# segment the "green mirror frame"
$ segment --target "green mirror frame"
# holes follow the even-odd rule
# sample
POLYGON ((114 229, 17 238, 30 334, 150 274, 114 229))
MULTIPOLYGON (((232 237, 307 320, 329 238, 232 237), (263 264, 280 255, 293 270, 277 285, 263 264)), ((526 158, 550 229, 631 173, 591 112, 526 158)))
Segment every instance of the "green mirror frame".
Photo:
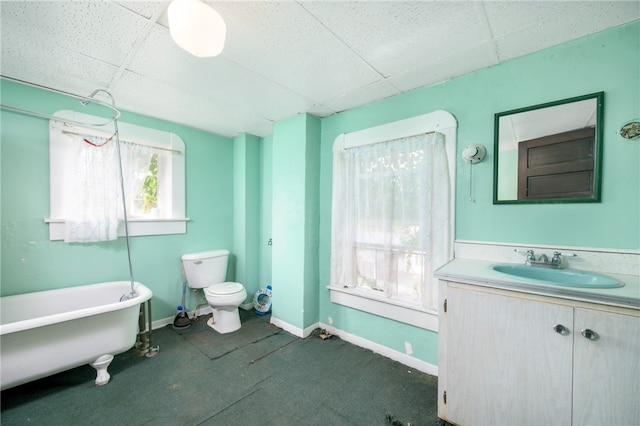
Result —
POLYGON ((511 110, 494 114, 494 175, 493 204, 530 204, 553 203, 584 203, 601 201, 601 181, 603 133, 604 91, 555 101, 511 110), (520 142, 535 142, 546 138, 553 139, 559 134, 572 132, 581 128, 592 129, 594 139, 589 156, 593 155, 593 164, 590 193, 571 196, 555 196, 523 199, 519 198, 517 185, 518 177, 518 155, 521 161, 529 161, 522 158, 522 153, 518 154, 520 142), (536 131, 524 131, 518 132, 517 123, 527 123, 536 131), (535 140, 526 140, 532 138, 517 138, 518 133, 536 135, 535 140), (553 121, 540 126, 536 119, 545 117, 553 121), (595 111, 591 111, 588 119, 580 114, 586 114, 588 109, 595 107, 595 111), (510 139, 511 150, 506 149, 507 139, 510 139), (509 133, 509 137, 500 134, 501 125, 505 134, 509 133), (586 123, 579 126, 577 122, 586 123), (593 124, 584 125, 588 122, 593 124))

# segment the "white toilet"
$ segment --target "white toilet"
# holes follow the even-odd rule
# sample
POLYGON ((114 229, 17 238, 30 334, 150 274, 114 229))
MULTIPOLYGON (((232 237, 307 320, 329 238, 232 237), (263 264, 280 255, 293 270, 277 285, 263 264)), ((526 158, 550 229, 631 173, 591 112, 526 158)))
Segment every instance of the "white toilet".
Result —
POLYGON ((229 250, 214 250, 182 255, 182 262, 188 286, 194 289, 203 289, 205 297, 213 311, 213 317, 206 323, 212 328, 222 334, 233 332, 241 328, 238 306, 247 298, 246 290, 242 284, 234 282, 225 282, 229 250))

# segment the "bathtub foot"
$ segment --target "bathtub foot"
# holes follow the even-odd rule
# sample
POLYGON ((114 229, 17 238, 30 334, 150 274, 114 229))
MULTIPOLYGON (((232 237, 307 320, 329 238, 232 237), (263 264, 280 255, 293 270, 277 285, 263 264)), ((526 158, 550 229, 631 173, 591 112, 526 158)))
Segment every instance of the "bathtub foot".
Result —
POLYGON ((148 353, 149 349, 149 345, 146 339, 145 339, 136 343, 135 347, 136 349, 136 355, 139 356, 144 356, 148 353))
POLYGON ((115 357, 112 355, 102 355, 95 361, 91 365, 95 370, 96 368, 97 376, 95 382, 95 386, 103 386, 107 384, 110 379, 110 375, 107 370, 108 367, 115 357))
POLYGON ((150 347, 145 355, 148 359, 149 358, 153 357, 158 354, 159 350, 159 346, 154 346, 156 347, 150 347))

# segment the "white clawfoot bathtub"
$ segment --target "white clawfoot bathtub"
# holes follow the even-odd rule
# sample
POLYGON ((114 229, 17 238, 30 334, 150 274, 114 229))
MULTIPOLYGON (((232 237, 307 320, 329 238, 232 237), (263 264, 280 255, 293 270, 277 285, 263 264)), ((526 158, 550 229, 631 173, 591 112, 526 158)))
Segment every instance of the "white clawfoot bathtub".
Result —
POLYGON ((107 384, 109 377, 106 368, 113 357, 131 348, 136 342, 140 304, 152 298, 152 291, 138 282, 133 283, 138 297, 120 302, 120 296, 131 293, 131 283, 127 281, 117 281, 10 296, 0 298, 0 381, 2 390, 86 364, 91 364, 98 372, 97 385, 107 384))

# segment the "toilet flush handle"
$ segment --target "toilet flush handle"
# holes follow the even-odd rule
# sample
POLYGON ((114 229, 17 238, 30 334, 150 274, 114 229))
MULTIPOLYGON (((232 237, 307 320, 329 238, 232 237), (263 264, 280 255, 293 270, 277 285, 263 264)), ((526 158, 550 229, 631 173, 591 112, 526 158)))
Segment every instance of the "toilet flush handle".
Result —
POLYGON ((197 261, 192 262, 197 265, 202 264, 202 261, 200 260, 195 260, 197 261))

